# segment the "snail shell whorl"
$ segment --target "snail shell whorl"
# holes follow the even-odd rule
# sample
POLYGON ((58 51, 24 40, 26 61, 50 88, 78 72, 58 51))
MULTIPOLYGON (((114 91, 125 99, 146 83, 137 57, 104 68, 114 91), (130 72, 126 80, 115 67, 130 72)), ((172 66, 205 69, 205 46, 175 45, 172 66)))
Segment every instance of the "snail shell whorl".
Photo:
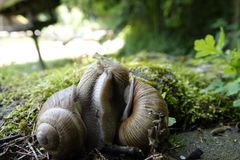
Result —
POLYGON ((44 104, 39 114, 37 122, 37 129, 36 133, 37 139, 41 146, 42 146, 51 154, 57 157, 66 157, 64 156, 70 157, 77 153, 81 153, 84 152, 84 144, 86 133, 86 129, 84 124, 78 111, 77 107, 81 107, 75 102, 76 94, 76 90, 75 86, 71 86, 61 91, 57 92, 50 97, 44 104))
MULTIPOLYGON (((166 117, 168 116, 168 112, 167 107, 164 101, 160 97, 156 89, 152 87, 151 86, 139 81, 132 81, 130 85, 134 85, 133 90, 133 96, 131 96, 131 92, 129 96, 129 97, 133 97, 133 99, 129 98, 124 98, 133 102, 127 103, 131 105, 131 111, 128 107, 129 112, 127 115, 125 112, 125 116, 129 116, 122 119, 123 120, 120 126, 119 131, 119 140, 121 144, 126 145, 138 147, 142 149, 143 150, 145 150, 149 148, 148 134, 148 129, 149 129, 154 126, 153 121, 158 119, 159 117, 155 114, 151 114, 151 111, 159 113, 162 112, 166 117)), ((165 125, 167 123, 166 118, 164 121, 165 125)), ((132 87, 128 87, 127 89, 128 89, 132 87)))

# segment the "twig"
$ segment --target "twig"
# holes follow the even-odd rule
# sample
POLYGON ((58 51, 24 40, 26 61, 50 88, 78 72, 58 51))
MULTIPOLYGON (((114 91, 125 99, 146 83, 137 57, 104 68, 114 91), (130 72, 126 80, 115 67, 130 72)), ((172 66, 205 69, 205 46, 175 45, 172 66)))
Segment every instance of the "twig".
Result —
POLYGON ((25 137, 20 137, 16 139, 14 139, 8 142, 4 143, 1 145, 0 144, 0 148, 7 146, 11 146, 17 143, 17 142, 24 141, 22 140, 26 139, 26 135, 25 137))
MULTIPOLYGON (((3 120, 0 125, 0 128, 3 126, 4 122, 3 120)), ((1 131, 2 131, 2 130, 1 129, 1 131)))
POLYGON ((8 152, 9 148, 8 146, 6 149, 5 147, 5 149, 1 154, 0 152, 0 157, 4 155, 8 152))
POLYGON ((41 152, 37 147, 36 150, 41 156, 44 156, 42 152, 41 154, 41 152))
POLYGON ((38 160, 38 157, 34 149, 28 140, 27 139, 27 143, 29 147, 32 151, 36 160, 38 160))
POLYGON ((20 137, 16 136, 10 136, 3 139, 1 139, 3 143, 0 147, 2 153, 0 153, 0 156, 6 156, 3 158, 12 159, 36 159, 34 160, 43 159, 49 159, 49 158, 48 154, 44 153, 42 153, 39 149, 35 148, 35 145, 38 146, 38 144, 36 140, 35 135, 31 135, 23 136, 23 138, 20 134, 20 137))
POLYGON ((16 147, 25 151, 26 152, 27 152, 29 151, 24 148, 16 144, 15 145, 16 147))
POLYGON ((166 138, 167 137, 168 131, 166 128, 164 120, 165 119, 165 115, 161 112, 157 114, 155 113, 153 114, 158 115, 158 119, 153 121, 154 126, 152 128, 148 129, 148 136, 149 144, 151 148, 150 149, 150 153, 152 153, 154 154, 161 149, 161 152, 164 148, 163 149, 164 138, 166 138))
POLYGON ((175 146, 167 149, 169 150, 173 150, 184 147, 186 145, 179 145, 175 146))
POLYGON ((49 155, 47 151, 46 156, 48 160, 49 160, 49 155))
POLYGON ((7 137, 5 137, 1 139, 0 140, 0 144, 1 144, 11 141, 20 137, 21 137, 21 134, 17 134, 15 135, 11 135, 7 137))
POLYGON ((155 154, 148 156, 150 157, 148 157, 143 160, 148 160, 152 159, 155 160, 159 160, 163 159, 163 155, 160 153, 156 154, 155 154))
POLYGON ((106 145, 106 147, 105 145, 101 151, 106 153, 115 154, 123 154, 131 156, 142 157, 145 155, 143 154, 142 150, 136 147, 123 146, 117 145, 106 145))
POLYGON ((94 150, 94 151, 98 157, 97 158, 97 159, 102 160, 107 160, 100 152, 99 150, 95 149, 94 150))
POLYGON ((21 155, 24 155, 32 157, 34 157, 32 154, 23 152, 17 151, 15 152, 21 155))
POLYGON ((20 160, 26 157, 26 155, 22 155, 22 156, 17 159, 20 160))

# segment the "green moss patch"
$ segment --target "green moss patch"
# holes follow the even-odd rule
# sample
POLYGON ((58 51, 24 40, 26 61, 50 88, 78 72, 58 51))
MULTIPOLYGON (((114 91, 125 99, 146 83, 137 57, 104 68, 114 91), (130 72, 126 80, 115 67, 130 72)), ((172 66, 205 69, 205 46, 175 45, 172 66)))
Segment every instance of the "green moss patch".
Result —
MULTIPOLYGON (((151 60, 147 60, 143 58, 134 59, 132 58, 127 58, 119 60, 129 69, 131 74, 141 80, 155 87, 167 102, 170 112, 170 116, 175 118, 179 124, 189 127, 196 123, 217 122, 228 121, 234 121, 240 119, 240 113, 238 109, 230 106, 231 101, 228 97, 224 97, 215 93, 201 93, 200 89, 208 86, 209 80, 203 75, 192 72, 189 68, 164 61, 158 58, 154 58, 151 60)), ((77 84, 81 75, 86 68, 86 66, 93 60, 82 60, 58 68, 46 70, 46 71, 33 72, 26 75, 20 74, 15 74, 11 75, 5 72, 4 75, 4 67, 1 73, 0 84, 2 88, 0 92, 0 105, 1 109, 8 108, 11 104, 15 103, 16 107, 13 111, 4 117, 4 123, 1 127, 0 132, 0 137, 19 132, 22 132, 26 134, 34 130, 35 121, 39 110, 46 99, 55 92, 67 87, 73 84, 77 84)))

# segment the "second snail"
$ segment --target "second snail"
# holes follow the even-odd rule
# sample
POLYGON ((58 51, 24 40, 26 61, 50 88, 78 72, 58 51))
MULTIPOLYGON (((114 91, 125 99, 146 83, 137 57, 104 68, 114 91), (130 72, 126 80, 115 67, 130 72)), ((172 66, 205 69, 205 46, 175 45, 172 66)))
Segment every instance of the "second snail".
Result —
MULTIPOLYGON (((118 63, 97 54, 95 56, 98 62, 91 65, 83 74, 77 86, 71 86, 55 93, 49 97, 42 107, 37 118, 36 133, 37 139, 41 146, 57 159, 65 159, 71 157, 80 156, 88 153, 95 148, 102 149, 105 144, 110 145, 115 144, 136 147, 144 151, 148 151, 150 149, 148 137, 148 130, 154 127, 154 121, 159 119, 159 114, 164 115, 162 126, 166 133, 168 132, 167 125, 168 121, 168 111, 166 103, 161 97, 156 89, 151 86, 140 81, 132 77, 130 79, 128 69, 118 63)), ((163 134, 162 139, 165 139, 167 134, 163 134)))

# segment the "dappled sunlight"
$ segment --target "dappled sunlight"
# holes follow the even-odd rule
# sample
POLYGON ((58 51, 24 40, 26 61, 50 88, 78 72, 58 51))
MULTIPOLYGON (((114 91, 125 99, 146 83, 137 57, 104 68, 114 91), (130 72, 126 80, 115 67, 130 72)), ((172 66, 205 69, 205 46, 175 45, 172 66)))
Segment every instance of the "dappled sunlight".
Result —
MULTIPOLYGON (((61 5, 57 8, 57 12, 59 15, 58 20, 59 22, 53 25, 50 25, 41 29, 34 30, 34 34, 38 37, 39 46, 41 54, 43 61, 53 60, 67 58, 76 58, 85 55, 92 55, 97 52, 100 54, 110 54, 117 53, 124 45, 124 39, 117 36, 113 38, 113 31, 108 29, 101 29, 100 25, 95 21, 90 21, 83 18, 83 13, 79 9, 75 8, 69 10, 65 5, 61 5)), ((32 38, 33 36, 33 32, 30 28, 20 32, 8 32, 3 29, 0 32, 0 66, 12 64, 21 64, 31 62, 35 62, 39 61, 37 49, 32 38)), ((22 19, 24 17, 19 17, 22 19)))
MULTIPOLYGON (((122 48, 124 43, 122 39, 118 38, 113 40, 109 40, 101 44, 98 41, 79 38, 76 38, 72 40, 65 45, 60 41, 47 40, 40 37, 39 43, 40 45, 40 49, 43 60, 53 60, 65 58, 74 58, 85 55, 92 55, 96 53, 104 54, 115 53, 122 48)), ((30 38, 5 38, 0 40, 0 66, 7 65, 13 63, 20 64, 28 62, 34 62, 38 61, 37 51, 32 39, 30 38)))
POLYGON ((114 1, 76 0, 0 0, 0 159, 29 159, 33 160, 68 159, 117 159, 121 160, 130 159, 198 159, 207 160, 212 159, 239 160, 240 138, 240 0, 223 1, 215 0, 173 0, 159 1, 120 0, 114 1))

